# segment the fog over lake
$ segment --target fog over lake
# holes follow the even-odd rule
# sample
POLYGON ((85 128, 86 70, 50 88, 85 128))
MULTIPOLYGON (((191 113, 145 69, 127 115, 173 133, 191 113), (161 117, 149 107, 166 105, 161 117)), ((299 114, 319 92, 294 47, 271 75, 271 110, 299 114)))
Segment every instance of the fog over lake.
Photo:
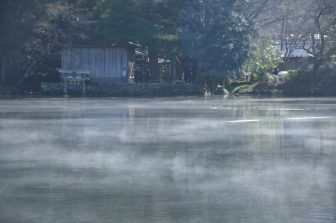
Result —
POLYGON ((283 98, 268 99, 248 98, 180 98, 124 99, 24 99, 0 100, 0 223, 111 223, 226 223, 336 223, 336 98, 289 99, 283 98))

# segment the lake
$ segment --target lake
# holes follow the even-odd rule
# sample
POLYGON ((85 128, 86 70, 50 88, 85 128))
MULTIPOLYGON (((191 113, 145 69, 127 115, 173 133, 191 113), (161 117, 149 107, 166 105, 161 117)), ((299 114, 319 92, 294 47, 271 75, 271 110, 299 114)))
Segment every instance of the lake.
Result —
POLYGON ((336 223, 336 98, 216 98, 101 99, 26 99, 0 100, 0 222, 7 223, 111 223, 224 223, 302 223, 336 223))

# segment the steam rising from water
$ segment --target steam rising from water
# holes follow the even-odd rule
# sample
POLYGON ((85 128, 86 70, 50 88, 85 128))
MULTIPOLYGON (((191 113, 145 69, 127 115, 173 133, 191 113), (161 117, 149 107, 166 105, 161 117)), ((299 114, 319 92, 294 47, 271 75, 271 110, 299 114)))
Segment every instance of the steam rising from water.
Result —
POLYGON ((0 222, 195 222, 336 222, 336 217, 336 158, 335 154, 336 136, 335 100, 261 99, 209 99, 184 99, 120 100, 115 99, 97 100, 0 100, 0 222))

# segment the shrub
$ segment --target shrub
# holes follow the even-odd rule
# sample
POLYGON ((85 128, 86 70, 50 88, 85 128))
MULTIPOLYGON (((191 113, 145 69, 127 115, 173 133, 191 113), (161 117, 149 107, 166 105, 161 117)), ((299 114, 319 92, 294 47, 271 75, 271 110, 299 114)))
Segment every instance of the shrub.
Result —
POLYGON ((259 41, 257 43, 255 47, 252 47, 252 49, 246 62, 245 63, 244 68, 244 72, 251 76, 253 80, 261 80, 265 73, 270 72, 272 73, 274 68, 279 65, 282 61, 281 55, 281 51, 279 50, 274 46, 274 42, 268 37, 261 37, 259 41))

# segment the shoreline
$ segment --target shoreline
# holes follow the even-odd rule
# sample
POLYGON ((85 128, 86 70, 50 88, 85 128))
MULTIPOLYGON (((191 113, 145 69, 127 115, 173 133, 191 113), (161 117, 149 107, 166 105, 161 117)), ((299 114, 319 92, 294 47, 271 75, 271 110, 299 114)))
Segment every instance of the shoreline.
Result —
POLYGON ((164 83, 142 84, 109 83, 100 85, 96 84, 92 85, 88 85, 86 94, 83 94, 80 87, 76 87, 69 88, 68 95, 64 96, 63 89, 63 85, 59 83, 52 83, 49 85, 44 83, 44 87, 39 91, 29 92, 17 87, 0 87, 0 99, 11 98, 159 98, 190 97, 195 96, 199 97, 208 96, 236 96, 265 97, 303 97, 307 98, 316 97, 336 97, 336 89, 334 90, 323 88, 310 88, 310 86, 298 83, 288 85, 270 86, 264 83, 258 83, 241 85, 233 89, 232 86, 229 86, 230 91, 225 89, 221 94, 217 92, 209 94, 205 94, 204 89, 199 85, 194 84, 176 85, 164 83))

